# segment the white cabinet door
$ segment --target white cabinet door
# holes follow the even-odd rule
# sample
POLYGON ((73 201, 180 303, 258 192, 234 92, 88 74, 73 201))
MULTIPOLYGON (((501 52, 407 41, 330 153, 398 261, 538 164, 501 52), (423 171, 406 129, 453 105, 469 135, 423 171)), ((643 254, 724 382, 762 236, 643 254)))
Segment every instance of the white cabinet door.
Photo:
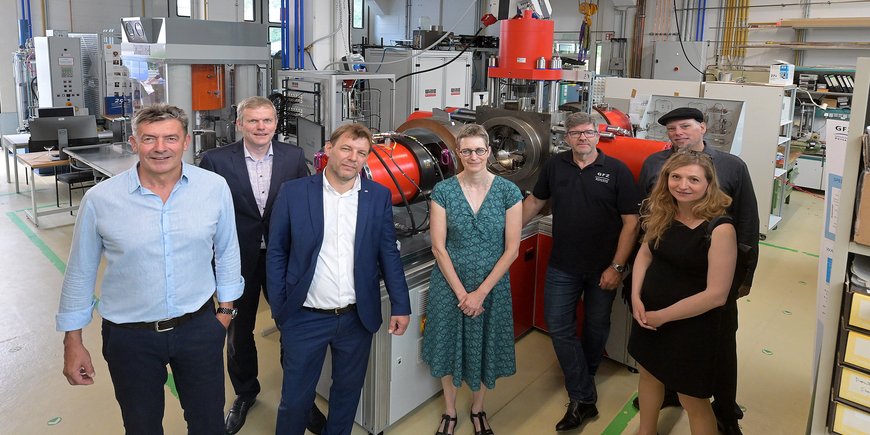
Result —
POLYGON ((823 158, 814 156, 801 156, 796 161, 795 165, 798 171, 798 173, 794 180, 794 184, 800 187, 808 188, 818 190, 822 189, 823 163, 823 158))

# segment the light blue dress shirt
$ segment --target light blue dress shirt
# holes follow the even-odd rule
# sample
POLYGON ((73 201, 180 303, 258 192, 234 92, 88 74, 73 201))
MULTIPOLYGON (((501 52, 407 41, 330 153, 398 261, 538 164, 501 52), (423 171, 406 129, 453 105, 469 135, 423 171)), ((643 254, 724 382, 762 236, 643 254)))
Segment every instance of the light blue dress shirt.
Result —
POLYGON ((177 317, 197 310, 216 293, 219 302, 234 301, 242 295, 244 284, 241 274, 240 257, 232 199, 228 185, 221 176, 185 163, 182 169, 182 175, 164 205, 160 197, 141 185, 136 166, 91 188, 82 199, 77 218, 56 321, 57 331, 78 330, 90 323, 95 305, 103 318, 115 323, 148 322, 177 317), (98 305, 95 287, 99 265, 103 255, 106 259, 98 305))

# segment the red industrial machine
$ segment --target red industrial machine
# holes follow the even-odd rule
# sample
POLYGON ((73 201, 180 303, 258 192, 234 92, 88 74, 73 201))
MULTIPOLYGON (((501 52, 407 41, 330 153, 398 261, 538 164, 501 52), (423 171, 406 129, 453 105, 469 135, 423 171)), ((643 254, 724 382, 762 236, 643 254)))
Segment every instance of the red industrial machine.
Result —
POLYGON ((489 67, 488 76, 492 78, 501 78, 535 80, 562 80, 561 64, 556 68, 551 65, 551 69, 547 67, 553 54, 554 22, 550 20, 544 20, 533 18, 533 10, 524 10, 521 17, 501 22, 499 48, 498 65, 489 67), (538 63, 542 58, 545 63, 544 68, 538 63))

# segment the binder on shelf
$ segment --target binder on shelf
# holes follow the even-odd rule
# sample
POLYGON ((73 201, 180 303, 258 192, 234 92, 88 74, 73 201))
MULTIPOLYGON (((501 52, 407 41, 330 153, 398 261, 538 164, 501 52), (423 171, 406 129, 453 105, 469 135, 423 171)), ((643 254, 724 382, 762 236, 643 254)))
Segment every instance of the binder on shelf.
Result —
POLYGON ((854 81, 853 77, 849 76, 845 76, 846 79, 848 84, 849 90, 849 92, 854 92, 854 81))
POLYGON ((835 77, 836 77, 842 90, 841 92, 851 92, 846 81, 844 76, 840 75, 836 75, 835 77))
POLYGON ((832 75, 831 74, 827 74, 825 75, 824 76, 825 82, 827 86, 828 91, 833 92, 839 92, 837 83, 836 85, 832 75))

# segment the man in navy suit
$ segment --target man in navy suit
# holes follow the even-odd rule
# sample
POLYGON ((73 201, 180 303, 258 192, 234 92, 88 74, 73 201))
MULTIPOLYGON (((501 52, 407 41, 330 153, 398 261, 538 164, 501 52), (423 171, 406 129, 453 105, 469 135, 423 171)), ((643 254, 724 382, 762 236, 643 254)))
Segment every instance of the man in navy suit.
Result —
POLYGON ((329 410, 324 435, 350 434, 363 385, 373 335, 382 324, 380 282, 385 281, 391 307, 388 333, 402 336, 408 325, 411 311, 408 290, 396 240, 389 189, 359 176, 371 149, 372 137, 368 129, 360 124, 347 124, 336 129, 325 146, 328 161, 323 173, 287 182, 283 185, 274 205, 267 256, 267 290, 273 316, 279 326, 284 353, 284 379, 276 430, 278 435, 302 435, 328 346, 332 356, 332 383, 329 396, 329 410))
MULTIPOLYGON (((237 126, 244 139, 230 145, 212 150, 203 155, 200 166, 224 177, 231 190, 241 256, 242 275, 245 279, 244 294, 234 303, 239 312, 228 328, 227 345, 227 367, 229 376, 237 396, 225 419, 227 434, 236 434, 244 424, 248 410, 254 403, 259 392, 257 351, 253 334, 261 290, 265 283, 265 252, 269 218, 280 186, 286 181, 307 176, 308 171, 301 148, 273 140, 277 124, 276 110, 270 100, 256 96, 243 100, 238 107, 237 126)), ((312 408, 312 431, 319 434, 323 417, 317 409, 312 408)))

